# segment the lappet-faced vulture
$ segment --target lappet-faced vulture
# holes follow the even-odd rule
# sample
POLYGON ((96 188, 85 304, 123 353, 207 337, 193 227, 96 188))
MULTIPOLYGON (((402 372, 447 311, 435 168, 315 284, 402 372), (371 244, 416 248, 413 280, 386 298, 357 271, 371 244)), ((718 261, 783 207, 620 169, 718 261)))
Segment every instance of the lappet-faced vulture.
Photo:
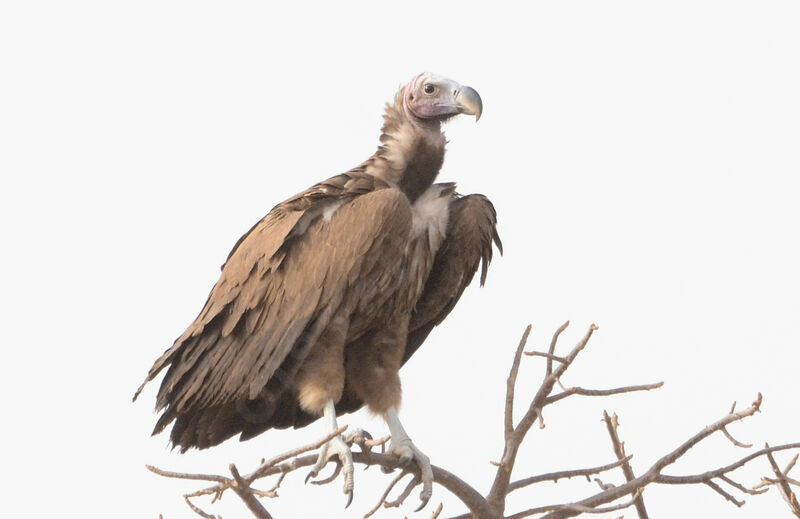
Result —
MULTIPOLYGON (((153 435, 174 422, 169 439, 183 451, 192 447, 207 448, 238 434, 245 441, 271 428, 302 427, 322 416, 332 431, 337 429, 336 417, 364 406, 385 418, 392 438, 389 449, 403 464, 413 460, 421 467, 424 502, 431 496, 432 472, 428 458, 410 441, 396 413, 401 400, 400 368, 432 331, 448 315, 482 263, 481 285, 492 256, 492 241, 500 248, 494 206, 483 195, 460 196, 452 183, 434 183, 443 162, 446 141, 440 124, 458 114, 481 115, 482 100, 474 89, 430 73, 416 75, 386 107, 380 144, 375 154, 356 168, 322 182, 277 205, 236 243, 223 267, 221 275, 197 318, 151 368, 142 386, 168 367, 157 396, 157 410, 162 411, 153 435)), ((348 502, 352 498, 353 466, 351 451, 343 438, 336 437, 323 447, 311 475, 315 476, 334 454, 342 463, 348 502)))

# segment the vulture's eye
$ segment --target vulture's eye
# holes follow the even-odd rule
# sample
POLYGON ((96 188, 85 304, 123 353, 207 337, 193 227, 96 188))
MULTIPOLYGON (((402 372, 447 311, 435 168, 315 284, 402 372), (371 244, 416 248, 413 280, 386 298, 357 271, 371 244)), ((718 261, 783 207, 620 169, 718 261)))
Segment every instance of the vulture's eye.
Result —
POLYGON ((430 84, 428 84, 424 86, 424 92, 429 95, 434 93, 436 89, 434 85, 430 84))

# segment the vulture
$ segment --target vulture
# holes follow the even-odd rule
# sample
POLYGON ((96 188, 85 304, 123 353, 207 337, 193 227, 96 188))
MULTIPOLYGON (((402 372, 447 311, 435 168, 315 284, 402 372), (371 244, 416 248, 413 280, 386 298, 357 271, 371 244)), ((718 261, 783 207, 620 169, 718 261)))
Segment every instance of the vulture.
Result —
MULTIPOLYGON (((272 428, 302 427, 322 417, 330 431, 337 430, 337 416, 365 406, 385 419, 392 436, 388 451, 398 457, 398 464, 418 463, 423 479, 423 505, 431 495, 432 473, 429 459, 413 444, 397 416, 402 397, 399 370, 438 324, 449 314, 480 266, 480 284, 484 283, 495 244, 502 254, 494 207, 483 194, 459 195, 454 183, 434 183, 443 163, 446 142, 441 123, 460 113, 481 117, 482 101, 475 89, 428 72, 414 76, 386 106, 379 148, 369 159, 347 172, 329 178, 278 204, 235 243, 201 312, 180 337, 157 359, 134 396, 134 401, 146 384, 166 368, 157 396, 156 409, 160 413, 153 435, 171 425, 170 442, 182 452, 190 448, 209 448, 237 434, 244 441, 272 428)), ((309 477, 315 477, 331 457, 337 456, 344 474, 344 490, 351 502, 353 490, 353 461, 346 439, 336 436, 322 447, 309 477)))

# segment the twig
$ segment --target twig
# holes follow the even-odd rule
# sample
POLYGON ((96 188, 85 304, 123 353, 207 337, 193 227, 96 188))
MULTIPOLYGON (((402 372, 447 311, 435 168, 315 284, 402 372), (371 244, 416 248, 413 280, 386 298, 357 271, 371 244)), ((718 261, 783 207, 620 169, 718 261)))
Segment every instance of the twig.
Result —
POLYGON ((783 474, 788 476, 789 472, 793 469, 796 463, 800 457, 800 454, 796 454, 790 461, 787 465, 785 469, 783 470, 783 474))
POLYGON ((741 484, 735 481, 723 474, 719 476, 719 479, 723 481, 744 493, 752 495, 757 495, 765 493, 769 489, 760 489, 762 490, 748 488, 741 484))
MULTIPOLYGON (((780 469, 771 452, 768 452, 766 456, 777 479, 775 485, 786 502, 792 512, 795 516, 800 517, 800 505, 797 498, 786 479, 786 475, 780 469)), ((787 468, 792 468, 795 461, 793 460, 787 468)), ((769 444, 765 444, 765 448, 769 448, 769 444)))
POLYGON ((272 519, 271 514, 267 511, 254 494, 247 481, 242 478, 234 464, 230 464, 229 468, 234 480, 235 484, 231 486, 232 490, 239 496, 253 515, 260 519, 272 519))
POLYGON ((740 501, 736 499, 730 494, 724 490, 711 480, 702 482, 716 492, 724 497, 725 499, 739 507, 743 506, 745 503, 744 501, 740 501))
POLYGON ((713 478, 717 478, 741 467, 753 460, 760 457, 764 457, 769 453, 794 449, 800 449, 800 442, 765 448, 750 454, 731 464, 717 469, 698 474, 682 476, 676 476, 659 474, 653 481, 660 484, 697 484, 713 478))
POLYGON ((620 460, 601 466, 583 469, 569 470, 543 474, 526 478, 513 482, 509 486, 509 493, 533 484, 546 481, 551 481, 556 482, 560 479, 566 479, 579 476, 587 477, 596 474, 618 467, 632 458, 632 456, 628 456, 620 460))
POLYGON ((165 477, 179 479, 197 480, 204 481, 209 481, 221 483, 225 483, 229 480, 224 477, 216 475, 202 474, 182 473, 163 470, 151 465, 144 465, 148 470, 158 475, 165 477))
POLYGON ((509 516, 505 519, 519 519, 540 513, 551 512, 566 512, 572 515, 587 514, 598 514, 607 513, 624 509, 629 507, 634 504, 636 499, 640 497, 642 490, 641 488, 635 492, 630 500, 619 504, 606 507, 595 507, 584 505, 579 503, 555 505, 533 508, 509 516))
MULTIPOLYGON (((568 320, 559 327, 554 334, 551 340, 548 352, 549 355, 553 355, 555 350, 556 343, 560 335, 569 325, 570 321, 568 320)), ((552 373, 552 363, 549 359, 546 366, 545 378, 549 377, 552 373)))
POLYGON ((398 495, 397 498, 389 502, 385 503, 385 508, 399 507, 408 497, 416 486, 420 484, 421 478, 416 475, 409 481, 402 493, 398 495))
POLYGON ((363 517, 367 519, 376 513, 380 508, 386 501, 390 492, 394 487, 408 472, 400 471, 394 479, 390 483, 385 490, 374 507, 367 512, 363 517))
POLYGON ((219 519, 218 517, 207 513, 200 508, 193 504, 190 499, 190 495, 184 495, 184 499, 186 503, 190 508, 193 511, 205 519, 219 519))
MULTIPOLYGON (((604 410, 604 418, 609 435, 612 442, 613 449, 618 460, 622 461, 621 468, 627 482, 636 479, 629 461, 625 461, 626 455, 624 448, 624 444, 620 441, 617 430, 619 424, 617 415, 613 414, 613 418, 604 410)), ((648 519, 648 515, 646 509, 643 499, 639 493, 634 499, 634 504, 638 515, 640 519, 648 519)))
POLYGON ((516 351, 514 357, 507 381, 504 418, 504 428, 506 441, 508 441, 513 432, 513 408, 515 387, 519 369, 522 352, 527 342, 532 326, 528 325, 523 333, 516 351))
POLYGON ((535 351, 525 351, 523 355, 530 356, 534 356, 543 357, 548 359, 554 361, 562 363, 565 362, 565 359, 550 353, 535 351))
POLYGON ((660 388, 664 385, 663 380, 662 382, 640 385, 635 385, 616 388, 599 390, 587 389, 580 387, 571 387, 566 389, 561 393, 548 397, 545 401, 547 405, 557 402, 572 395, 593 396, 607 396, 633 392, 640 391, 647 391, 660 388))
POLYGON ((244 478, 248 484, 257 479, 263 476, 266 471, 284 461, 302 454, 319 448, 333 438, 342 434, 347 428, 347 426, 343 426, 325 436, 321 439, 314 442, 286 452, 262 463, 257 469, 244 478))
MULTIPOLYGON (((646 473, 633 480, 609 490, 602 492, 578 502, 581 505, 595 507, 615 500, 625 495, 630 494, 647 485, 654 482, 662 483, 687 484, 690 478, 683 477, 666 477, 661 475, 662 470, 676 461, 701 441, 730 423, 751 416, 760 409, 762 398, 760 394, 751 406, 744 410, 736 413, 730 413, 720 420, 706 427, 672 451, 655 462, 646 473)), ((699 483, 704 483, 714 477, 736 469, 751 459, 766 454, 767 448, 727 467, 706 473, 702 477, 690 482, 699 483)), ((578 514, 569 511, 555 511, 546 515, 541 519, 560 519, 573 516, 578 514)), ((783 445, 782 448, 799 448, 800 444, 783 445)))
POLYGON ((721 430, 722 432, 735 446, 743 448, 750 448, 754 445, 750 444, 745 444, 737 440, 729 433, 725 427, 724 426, 721 430))

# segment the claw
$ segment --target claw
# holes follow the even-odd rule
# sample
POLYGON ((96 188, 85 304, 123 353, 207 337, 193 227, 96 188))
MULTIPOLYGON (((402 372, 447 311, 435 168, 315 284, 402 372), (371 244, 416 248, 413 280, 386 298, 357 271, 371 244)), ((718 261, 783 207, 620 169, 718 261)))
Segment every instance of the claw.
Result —
POLYGON ((401 467, 406 467, 412 460, 418 465, 423 488, 420 494, 420 499, 421 503, 415 512, 422 510, 428 503, 432 495, 432 489, 433 477, 432 468, 428 457, 419 450, 408 438, 404 438, 390 446, 389 452, 396 455, 398 459, 397 463, 390 469, 385 470, 390 472, 396 468, 401 467))
POLYGON ((432 493, 425 490, 423 490, 420 494, 420 499, 421 503, 420 504, 414 511, 414 512, 418 512, 422 510, 428 503, 432 495, 432 493))
POLYGON ((344 508, 346 509, 351 505, 353 498, 354 492, 352 488, 351 488, 349 492, 346 492, 347 496, 347 500, 346 504, 344 508))
POLYGON ((327 484, 333 481, 341 472, 342 468, 342 462, 337 462, 335 466, 334 470, 332 474, 326 478, 319 480, 311 481, 312 484, 317 485, 322 485, 327 484))

